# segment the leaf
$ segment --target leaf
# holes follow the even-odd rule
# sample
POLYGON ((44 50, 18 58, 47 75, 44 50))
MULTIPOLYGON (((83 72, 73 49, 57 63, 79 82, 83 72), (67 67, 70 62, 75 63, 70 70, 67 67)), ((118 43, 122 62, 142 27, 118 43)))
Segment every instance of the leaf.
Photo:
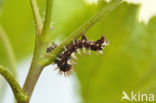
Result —
POLYGON ((150 22, 146 25, 143 23, 139 23, 137 19, 137 15, 139 6, 131 4, 123 3, 119 7, 101 22, 92 29, 87 33, 88 38, 95 40, 101 36, 104 33, 107 39, 109 40, 110 44, 108 47, 105 47, 105 54, 101 56, 97 56, 95 52, 90 56, 84 56, 80 57, 80 62, 79 60, 76 69, 76 73, 81 86, 81 93, 84 103, 116 103, 121 102, 122 92, 124 90, 129 92, 130 91, 155 93, 156 89, 154 80, 156 71, 155 65, 156 55, 155 49, 156 41, 156 32, 154 27, 156 26, 156 19, 152 18, 150 22))
MULTIPOLYGON (((12 1, 8 0, 4 3, 0 20, 2 25, 6 32, 7 33, 12 45, 13 45, 14 51, 18 60, 25 56, 29 53, 32 53, 33 47, 34 45, 33 40, 34 42, 34 38, 33 31, 34 33, 33 25, 33 21, 32 17, 31 8, 29 2, 29 0, 25 1, 13 0, 12 1), (15 5, 12 5, 13 4, 15 5)), ((1 47, 0 49, 1 53, 0 54, 0 61, 2 65, 2 63, 6 65, 7 65, 3 49, 1 47)))

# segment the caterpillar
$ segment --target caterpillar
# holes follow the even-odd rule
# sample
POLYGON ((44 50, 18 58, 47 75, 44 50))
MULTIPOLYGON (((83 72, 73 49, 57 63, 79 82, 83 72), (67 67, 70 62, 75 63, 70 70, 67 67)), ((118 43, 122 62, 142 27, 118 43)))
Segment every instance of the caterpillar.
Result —
MULTIPOLYGON (((70 74, 72 70, 72 65, 76 63, 71 60, 74 59, 78 59, 75 55, 75 53, 79 53, 77 54, 81 55, 80 50, 81 49, 83 49, 84 54, 85 53, 87 48, 89 54, 90 56, 90 51, 93 50, 91 51, 96 51, 100 53, 101 54, 103 54, 102 49, 106 46, 104 45, 108 45, 108 41, 105 39, 104 35, 100 36, 102 37, 96 41, 89 41, 83 33, 81 36, 81 39, 79 40, 75 39, 77 40, 72 40, 74 41, 70 44, 64 47, 64 51, 61 52, 55 60, 54 63, 56 63, 59 70, 59 73, 62 73, 60 74, 64 73, 66 75, 70 74)), ((55 49, 58 46, 54 43, 52 44, 54 45, 47 48, 47 53, 48 53, 55 49)))

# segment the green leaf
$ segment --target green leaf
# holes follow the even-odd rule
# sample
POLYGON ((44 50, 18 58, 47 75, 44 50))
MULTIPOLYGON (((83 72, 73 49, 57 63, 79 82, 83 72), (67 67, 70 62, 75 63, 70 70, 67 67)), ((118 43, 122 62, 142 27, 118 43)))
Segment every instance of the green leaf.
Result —
MULTIPOLYGON (((106 38, 110 43, 110 45, 104 49, 105 55, 98 56, 93 52, 91 56, 80 56, 80 61, 79 59, 78 64, 76 67, 76 73, 81 86, 81 93, 84 103, 114 103, 121 102, 122 91, 137 91, 151 93, 155 93, 156 89, 155 83, 156 63, 155 65, 156 55, 156 47, 155 49, 156 41, 156 32, 155 28, 156 24, 156 18, 152 18, 146 26, 144 23, 139 23, 137 19, 138 11, 139 6, 137 5, 122 3, 118 8, 92 29, 86 34, 90 40, 91 39, 95 40, 105 33, 106 38)), ((81 15, 85 16, 88 14, 85 12, 81 15)))
MULTIPOLYGON (((29 0, 25 1, 17 0, 6 0, 4 3, 1 16, 0 19, 1 22, 0 22, 5 30, 10 40, 17 58, 18 60, 27 55, 29 54, 27 53, 32 53, 33 48, 34 44, 33 42, 34 40, 34 36, 33 32, 34 32, 33 18, 31 10, 31 7, 29 3, 29 0)), ((1 53, 0 54, 0 59, 1 65, 2 63, 6 65, 7 65, 5 57, 6 57, 5 53, 2 48, 0 48, 1 53)), ((1 46, 1 43, 0 45, 1 46)))

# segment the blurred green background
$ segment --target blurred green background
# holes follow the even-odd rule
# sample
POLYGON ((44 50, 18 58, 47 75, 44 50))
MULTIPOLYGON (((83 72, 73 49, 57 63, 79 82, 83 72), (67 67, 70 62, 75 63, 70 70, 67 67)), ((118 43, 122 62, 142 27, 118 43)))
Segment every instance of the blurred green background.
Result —
MULTIPOLYGON (((75 69, 75 72, 81 87, 79 93, 82 98, 82 103, 121 103, 122 92, 123 90, 128 92, 133 91, 147 93, 151 93, 156 94, 156 17, 152 17, 147 24, 138 21, 139 5, 131 4, 124 2, 118 7, 110 14, 88 31, 85 35, 91 40, 97 40, 103 33, 107 39, 111 43, 104 50, 104 55, 97 56, 93 51, 91 56, 85 55, 81 56, 75 69)), ((13 47, 16 57, 18 62, 24 58, 32 54, 34 46, 34 31, 35 33, 34 26, 33 16, 30 5, 29 0, 0 0, 0 24, 7 34, 13 47)), ((53 13, 52 21, 54 28, 52 32, 52 40, 61 42, 63 40, 99 10, 108 4, 102 0, 97 3, 99 4, 89 4, 82 0, 54 0, 53 13)), ((0 64, 7 67, 7 61, 5 51, 0 40, 0 64)), ((37 0, 41 16, 44 21, 45 11, 45 0, 37 0)), ((1 86, 3 82, 0 80, 1 86)), ((3 90, 0 87, 0 92, 3 90)))

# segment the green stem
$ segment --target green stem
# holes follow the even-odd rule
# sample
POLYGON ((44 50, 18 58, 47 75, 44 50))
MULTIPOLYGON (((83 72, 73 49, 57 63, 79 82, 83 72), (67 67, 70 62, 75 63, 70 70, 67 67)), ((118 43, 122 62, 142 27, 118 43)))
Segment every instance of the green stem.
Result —
POLYGON ((6 53, 7 59, 9 63, 8 63, 10 67, 12 74, 13 72, 14 77, 16 77, 17 76, 16 71, 16 62, 15 55, 12 48, 11 44, 5 32, 1 26, 0 27, 0 38, 1 40, 6 53))
MULTIPOLYGON (((37 29, 36 30, 41 33, 38 37, 37 35, 35 39, 35 47, 32 61, 29 72, 27 76, 26 81, 25 81, 23 89, 26 94, 31 98, 32 93, 37 82, 41 72, 44 67, 43 66, 39 64, 39 62, 45 53, 47 45, 48 45, 47 40, 47 35, 49 38, 50 23, 51 19, 52 7, 52 0, 47 0, 46 14, 43 30, 37 29), (43 31, 42 33, 39 31, 43 31)), ((35 15, 37 16, 33 19, 35 19, 35 21, 39 21, 37 20, 36 19, 40 18, 39 13, 36 13, 39 15, 36 15, 35 13, 37 12, 35 12, 37 8, 36 4, 37 3, 32 3, 36 5, 32 5, 32 8, 36 8, 35 10, 33 9, 34 10, 34 15, 35 15)), ((42 25, 40 22, 39 27, 42 25)), ((34 2, 36 1, 32 0, 30 1, 34 1, 34 2)), ((36 29, 38 27, 37 25, 36 29)), ((28 100, 27 102, 29 102, 28 100)))
POLYGON ((16 79, 17 79, 16 67, 16 63, 15 54, 12 47, 8 37, 7 36, 5 32, 2 27, 1 25, 0 27, 0 38, 2 42, 3 46, 4 47, 8 62, 9 66, 9 68, 13 74, 16 79))
POLYGON ((28 100, 28 96, 24 94, 23 90, 21 88, 16 80, 4 67, 0 66, 0 74, 3 75, 3 76, 7 81, 11 87, 16 99, 17 99, 17 101, 22 103, 23 102, 27 101, 28 100))
MULTIPOLYGON (((49 37, 50 23, 51 19, 52 7, 52 1, 54 0, 47 0, 46 13, 46 15, 43 29, 41 35, 37 36, 36 35, 35 47, 32 61, 29 72, 24 85, 23 89, 26 94, 31 98, 32 93, 37 82, 41 72, 44 67, 43 66, 39 64, 39 62, 41 59, 41 58, 45 53, 45 52, 47 45, 47 41, 48 43, 47 37, 49 37)), ((38 16, 35 19, 35 21, 39 21, 37 20, 36 19, 40 17, 39 14, 35 16, 38 16)), ((32 5, 32 8, 36 8, 38 6, 34 7, 36 5, 32 5)), ((35 0, 30 0, 33 1, 35 0)), ((35 11, 34 14, 36 13, 35 11)), ((36 4, 35 2, 34 4, 36 4)), ((40 24, 41 26, 41 23, 40 24)))
MULTIPOLYGON (((24 92, 29 96, 29 100, 30 99, 35 86, 42 71, 44 67, 43 66, 39 64, 39 62, 41 59, 41 58, 45 52, 44 53, 46 46, 47 48, 47 45, 41 44, 39 40, 37 39, 39 38, 36 38, 35 47, 32 61, 29 71, 28 75, 27 76, 26 80, 23 87, 24 92)), ((28 100, 26 103, 27 103, 30 101, 28 100)))
POLYGON ((44 66, 48 65, 54 61, 58 54, 62 51, 64 46, 69 44, 70 43, 75 39, 76 39, 83 33, 87 31, 94 25, 104 17, 106 16, 120 4, 122 0, 113 0, 112 2, 107 5, 94 16, 90 19, 84 24, 80 27, 68 37, 53 51, 50 53, 40 61, 40 64, 44 66))
POLYGON ((41 41, 41 42, 45 43, 44 42, 46 43, 51 40, 49 39, 50 37, 49 38, 50 25, 51 21, 52 9, 53 0, 47 0, 46 9, 46 13, 44 25, 42 32, 42 33, 39 38, 41 41))
POLYGON ((32 8, 33 14, 34 14, 34 18, 36 26, 36 34, 39 35, 41 34, 43 26, 42 22, 39 11, 36 0, 30 0, 32 8))

